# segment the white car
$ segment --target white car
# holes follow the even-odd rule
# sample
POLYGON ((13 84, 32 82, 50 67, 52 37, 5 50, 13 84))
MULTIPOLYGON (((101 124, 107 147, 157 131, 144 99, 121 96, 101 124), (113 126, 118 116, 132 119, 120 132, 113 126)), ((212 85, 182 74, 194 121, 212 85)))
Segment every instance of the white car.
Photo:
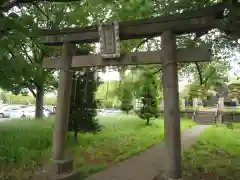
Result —
POLYGON ((98 109, 97 111, 97 115, 101 116, 114 115, 120 114, 123 112, 121 110, 115 109, 98 109))
MULTIPOLYGON (((16 119, 19 118, 34 118, 35 116, 35 107, 28 107, 26 108, 14 111, 11 112, 10 117, 15 119, 16 117, 16 119)), ((43 113, 44 117, 48 117, 50 114, 51 113, 46 110, 43 110, 43 113)))
POLYGON ((6 116, 6 118, 10 117, 11 113, 14 111, 20 110, 26 107, 27 106, 21 105, 6 105, 0 108, 0 118, 5 118, 6 116))
POLYGON ((0 104, 0 108, 1 108, 5 106, 7 106, 7 104, 0 104))
POLYGON ((24 109, 19 109, 14 111, 13 110, 10 114, 10 117, 14 119, 17 119, 26 117, 25 114, 24 109))

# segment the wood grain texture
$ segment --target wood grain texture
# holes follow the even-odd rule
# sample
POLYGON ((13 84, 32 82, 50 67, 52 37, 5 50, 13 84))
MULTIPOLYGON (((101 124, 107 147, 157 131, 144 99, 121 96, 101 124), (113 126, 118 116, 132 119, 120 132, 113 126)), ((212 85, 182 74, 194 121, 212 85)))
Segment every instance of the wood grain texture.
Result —
POLYGON ((161 44, 163 53, 163 85, 164 107, 164 137, 166 156, 166 160, 165 165, 166 165, 164 174, 171 179, 176 179, 181 178, 181 145, 180 122, 179 98, 178 85, 178 77, 176 43, 176 39, 174 33, 167 31, 162 34, 162 40, 161 44))
POLYGON ((67 133, 69 116, 70 101, 72 84, 72 72, 68 70, 68 68, 72 61, 72 58, 74 54, 75 44, 67 43, 65 43, 63 47, 62 54, 59 62, 62 66, 66 65, 68 66, 61 70, 60 71, 58 90, 57 101, 56 116, 56 120, 54 125, 53 142, 53 155, 52 159, 55 160, 64 160, 65 141, 67 133))
MULTIPOLYGON (((152 51, 148 52, 133 52, 121 54, 121 58, 117 59, 108 59, 104 60, 100 55, 76 56, 73 57, 71 68, 83 67, 93 67, 110 66, 129 65, 158 64, 162 64, 163 62, 163 55, 162 51, 152 51)), ((211 57, 212 53, 211 52, 207 46, 201 46, 203 47, 193 48, 188 48, 178 49, 176 54, 177 58, 177 61, 181 63, 198 62, 204 62, 211 61, 211 57)), ((48 58, 44 59, 43 63, 43 67, 46 68, 51 68, 64 69, 63 64, 61 64, 60 57, 56 57, 54 58, 48 58)))

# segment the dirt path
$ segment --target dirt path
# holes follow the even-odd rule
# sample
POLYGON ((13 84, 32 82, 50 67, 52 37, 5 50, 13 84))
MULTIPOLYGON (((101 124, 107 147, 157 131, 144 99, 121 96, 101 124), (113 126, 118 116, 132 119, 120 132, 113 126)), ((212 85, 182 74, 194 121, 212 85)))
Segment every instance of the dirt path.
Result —
MULTIPOLYGON (((157 176, 159 172, 163 170, 164 166, 164 143, 155 146, 149 149, 148 149, 141 153, 115 165, 109 168, 95 174, 86 179, 89 180, 152 180, 157 176)), ((197 125, 190 129, 185 130, 182 134, 182 148, 184 149, 189 147, 194 143, 197 136, 199 136, 202 131, 209 126, 203 125, 197 125)))

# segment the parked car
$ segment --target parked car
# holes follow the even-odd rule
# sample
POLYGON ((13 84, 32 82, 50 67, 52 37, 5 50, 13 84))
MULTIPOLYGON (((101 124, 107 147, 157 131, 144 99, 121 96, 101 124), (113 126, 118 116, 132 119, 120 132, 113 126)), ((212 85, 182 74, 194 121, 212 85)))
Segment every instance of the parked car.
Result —
POLYGON ((7 104, 0 104, 0 108, 1 108, 5 106, 7 106, 7 104))
POLYGON ((9 118, 12 112, 18 110, 20 110, 28 106, 22 105, 6 105, 0 108, 0 118, 9 118))
POLYGON ((55 111, 55 106, 51 105, 47 105, 42 107, 46 110, 47 110, 52 113, 55 111))
POLYGON ((122 114, 121 113, 123 112, 121 110, 110 108, 106 109, 99 109, 97 110, 97 114, 101 116, 112 115, 122 114))
MULTIPOLYGON (((23 109, 19 109, 11 112, 10 117, 13 118, 34 118, 35 116, 35 107, 27 107, 23 109)), ((44 109, 43 112, 44 117, 49 117, 50 113, 48 110, 44 109)))
POLYGON ((13 111, 10 113, 10 117, 14 119, 25 118, 26 117, 25 114, 26 113, 24 109, 20 109, 13 111))

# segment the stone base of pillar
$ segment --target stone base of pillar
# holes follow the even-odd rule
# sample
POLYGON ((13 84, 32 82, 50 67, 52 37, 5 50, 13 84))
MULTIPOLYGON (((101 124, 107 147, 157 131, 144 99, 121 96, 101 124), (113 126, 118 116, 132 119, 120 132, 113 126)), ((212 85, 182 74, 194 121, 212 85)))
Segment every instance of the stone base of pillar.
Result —
POLYGON ((152 180, 181 180, 181 178, 176 178, 178 179, 174 178, 167 177, 165 173, 164 172, 160 172, 158 176, 157 176, 152 180))
POLYGON ((46 172, 42 171, 43 172, 37 172, 35 175, 35 179, 33 180, 79 180, 79 173, 77 171, 69 173, 61 174, 54 173, 50 172, 46 172))
POLYGON ((73 160, 57 160, 59 161, 54 160, 51 164, 43 168, 43 170, 39 172, 36 172, 34 176, 34 180, 79 180, 80 178, 80 173, 77 171, 73 170, 73 160))

